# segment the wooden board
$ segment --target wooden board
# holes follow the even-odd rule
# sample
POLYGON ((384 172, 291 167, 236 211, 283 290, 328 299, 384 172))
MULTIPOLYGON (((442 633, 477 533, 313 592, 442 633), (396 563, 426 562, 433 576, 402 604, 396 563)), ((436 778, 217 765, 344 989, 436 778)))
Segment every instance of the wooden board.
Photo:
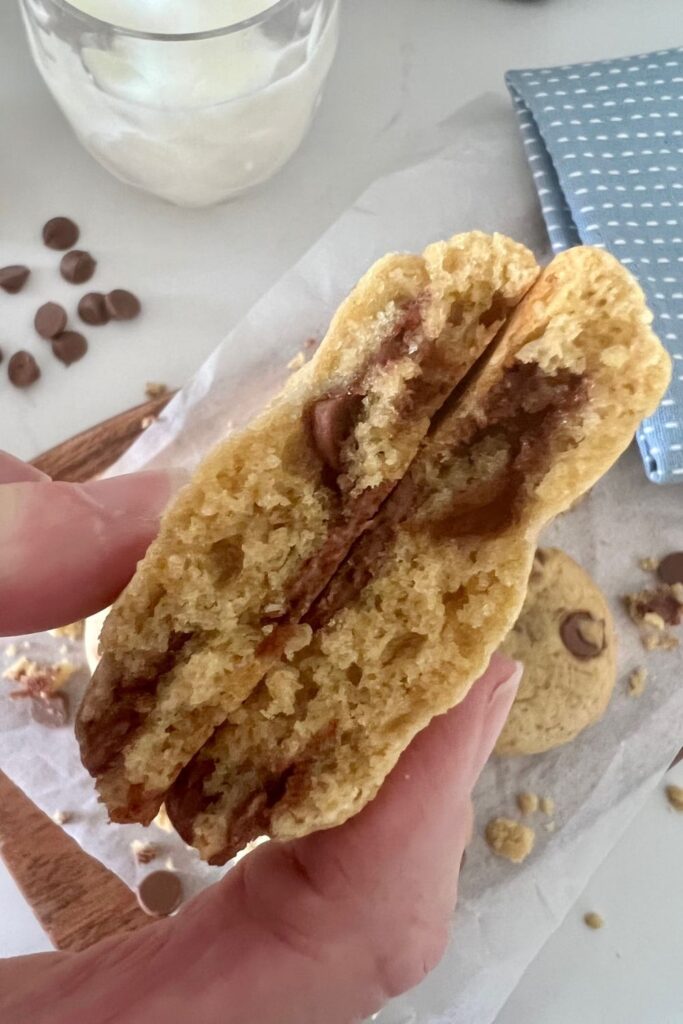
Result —
POLYGON ((122 881, 99 862, 88 855, 56 824, 34 804, 0 771, 0 854, 40 923, 57 949, 73 951, 82 950, 108 935, 139 929, 153 920, 140 910, 134 895, 122 881))

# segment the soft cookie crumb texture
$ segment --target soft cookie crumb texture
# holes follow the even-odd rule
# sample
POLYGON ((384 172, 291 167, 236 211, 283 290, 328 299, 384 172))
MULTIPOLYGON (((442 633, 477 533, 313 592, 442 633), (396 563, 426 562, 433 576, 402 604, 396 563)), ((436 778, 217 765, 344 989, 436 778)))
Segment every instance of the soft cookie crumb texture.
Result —
POLYGON ((490 848, 498 856, 504 858, 516 864, 522 863, 532 851, 535 839, 535 833, 533 829, 517 821, 501 817, 493 819, 486 825, 485 838, 490 848))

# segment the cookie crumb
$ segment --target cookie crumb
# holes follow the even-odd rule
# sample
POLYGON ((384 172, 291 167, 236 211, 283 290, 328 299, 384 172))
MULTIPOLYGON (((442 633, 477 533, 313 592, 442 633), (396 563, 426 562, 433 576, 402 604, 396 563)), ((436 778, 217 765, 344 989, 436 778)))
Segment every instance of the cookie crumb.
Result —
POLYGON ((649 633, 641 637, 641 639, 644 649, 648 651, 661 650, 671 650, 679 648, 679 639, 667 632, 661 633, 656 632, 649 633))
POLYGON ((503 818, 495 818, 490 821, 486 827, 485 834, 486 841, 493 852, 497 855, 518 864, 525 860, 533 848, 535 837, 535 833, 533 829, 514 820, 503 818))
POLYGON ((550 817, 555 811, 555 802, 553 798, 549 796, 544 796, 539 799, 539 808, 542 813, 550 817))
POLYGON ((306 356, 303 351, 299 351, 287 364, 287 369, 291 371, 295 371, 301 368, 305 364, 306 360, 306 356))
POLYGON ((138 864, 145 865, 153 861, 157 856, 157 848, 153 843, 144 842, 134 839, 130 845, 134 857, 138 864))
POLYGON ((15 643, 10 643, 5 647, 4 652, 7 657, 12 658, 16 657, 17 651, 17 647, 15 643))
POLYGON ((545 831, 549 833, 553 833, 556 828, 556 824, 554 820, 544 823, 544 827, 545 831))
POLYGON ((73 816, 72 812, 62 810, 58 810, 53 813, 51 817, 54 822, 59 825, 62 826, 73 820, 73 816))
POLYGON ((659 560, 653 557, 648 556, 639 559, 638 564, 641 569, 646 572, 656 572, 659 565, 659 560))
POLYGON ((530 792, 522 792, 518 794, 516 799, 517 805, 521 813, 526 816, 535 813, 538 809, 539 803, 539 799, 536 793, 530 792))
POLYGON ((628 689, 629 695, 636 698, 641 696, 645 690, 648 676, 647 668, 641 666, 633 670, 628 677, 628 689))
POLYGON ((151 823, 163 831, 169 833, 173 833, 173 827, 164 804, 162 804, 157 814, 151 823))
POLYGON ((49 630, 50 635, 54 637, 61 637, 76 641, 82 639, 84 631, 84 620, 78 620, 78 621, 59 627, 49 630))
POLYGON ((594 930, 602 928, 605 922, 602 916, 595 912, 589 912, 584 915, 583 920, 588 927, 594 930))
POLYGON ((51 696, 61 689, 76 671, 75 666, 65 660, 53 665, 41 664, 22 656, 18 659, 3 672, 3 678, 19 684, 20 688, 12 693, 12 697, 35 696, 51 696))
POLYGON ((625 595, 623 600, 630 618, 640 628, 641 642, 645 650, 670 650, 679 647, 679 640, 671 633, 667 627, 678 625, 683 621, 683 586, 678 581, 672 584, 661 583, 655 588, 647 588, 641 591, 625 595))
POLYGON ((145 386, 145 395, 151 400, 160 398, 167 394, 169 390, 168 386, 164 383, 158 382, 147 382, 145 386))
POLYGON ((156 417, 152 415, 148 415, 143 417, 140 423, 141 429, 144 430, 148 429, 156 421, 156 417))
POLYGON ((669 803, 677 812, 683 812, 683 787, 671 784, 666 786, 666 795, 669 803))

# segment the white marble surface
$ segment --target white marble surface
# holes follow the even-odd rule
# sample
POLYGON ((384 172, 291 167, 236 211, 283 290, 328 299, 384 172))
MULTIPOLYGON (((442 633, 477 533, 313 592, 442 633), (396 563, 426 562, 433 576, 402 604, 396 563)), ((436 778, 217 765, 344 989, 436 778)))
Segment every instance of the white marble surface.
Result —
MULTIPOLYGON (((4 141, 0 164, 0 264, 27 261, 36 269, 31 283, 20 297, 0 295, 0 348, 25 347, 42 356, 43 380, 26 394, 13 391, 0 373, 0 446, 27 458, 105 417, 141 400, 148 379, 180 385, 260 294, 294 261, 367 183, 383 171, 411 158, 417 145, 433 145, 440 124, 462 104, 487 91, 503 93, 502 73, 508 68, 594 59, 673 45, 680 22, 680 0, 446 0, 345 0, 341 47, 317 121, 297 158, 275 179, 252 196, 212 211, 181 211, 124 188, 92 162, 74 140, 29 62, 14 1, 0 3, 0 136, 4 141), (144 318, 133 324, 90 330, 90 356, 67 370, 53 360, 30 326, 36 304, 51 296, 73 307, 76 291, 59 281, 55 256, 39 245, 39 227, 49 215, 72 215, 83 227, 82 243, 101 261, 93 288, 128 286, 138 291, 146 305, 144 318)), ((658 791, 628 831, 568 919, 544 949, 500 1015, 499 1024, 529 1021, 557 1024, 683 1024, 683 972, 679 971, 683 890, 679 879, 683 844, 683 818, 670 811, 658 791), (601 932, 590 933, 580 921, 585 909, 599 909, 608 923, 601 932)), ((0 955, 12 955, 50 947, 4 869, 0 868, 0 955)), ((677 767, 677 781, 683 784, 683 767, 677 767)))

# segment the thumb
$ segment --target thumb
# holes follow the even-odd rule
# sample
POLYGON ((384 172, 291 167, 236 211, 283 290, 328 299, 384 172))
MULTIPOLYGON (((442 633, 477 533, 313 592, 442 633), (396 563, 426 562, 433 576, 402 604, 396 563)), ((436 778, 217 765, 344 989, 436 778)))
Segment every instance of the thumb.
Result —
POLYGON ((444 949, 456 893, 460 860, 471 829, 471 790, 505 720, 522 672, 511 660, 495 655, 488 669, 461 704, 433 721, 409 746, 375 798, 363 811, 341 826, 293 842, 264 844, 243 859, 220 883, 195 898, 178 916, 131 935, 108 940, 80 955, 41 963, 30 987, 26 980, 0 1003, 7 1024, 29 1020, 37 1024, 146 1024, 190 1013, 195 1024, 344 1024, 364 1018, 392 997, 418 983, 438 961, 444 949))

